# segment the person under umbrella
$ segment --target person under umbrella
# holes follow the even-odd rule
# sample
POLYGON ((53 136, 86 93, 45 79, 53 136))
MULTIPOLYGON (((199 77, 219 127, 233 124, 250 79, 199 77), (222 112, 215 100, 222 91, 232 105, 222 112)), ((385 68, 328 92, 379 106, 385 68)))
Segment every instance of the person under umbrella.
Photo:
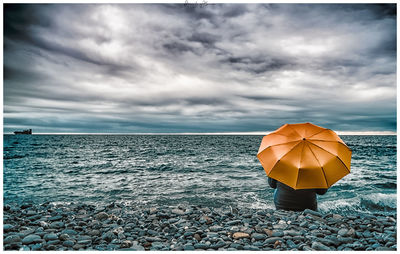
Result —
POLYGON ((351 151, 335 132, 310 123, 304 123, 300 124, 286 124, 268 135, 263 137, 257 156, 261 163, 268 177, 268 181, 270 186, 275 189, 274 202, 277 209, 300 211, 307 209, 317 210, 317 201, 316 194, 322 195, 326 193, 328 188, 350 172, 351 151))

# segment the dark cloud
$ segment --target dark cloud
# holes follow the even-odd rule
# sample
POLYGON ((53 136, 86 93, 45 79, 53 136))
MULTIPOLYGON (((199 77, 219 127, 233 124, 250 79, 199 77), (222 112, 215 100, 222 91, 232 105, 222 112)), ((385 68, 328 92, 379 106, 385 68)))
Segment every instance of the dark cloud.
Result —
POLYGON ((272 130, 287 122, 312 122, 332 129, 346 131, 396 131, 396 57, 397 53, 396 4, 210 4, 204 5, 158 4, 4 4, 4 132, 31 127, 37 132, 223 132, 272 130))

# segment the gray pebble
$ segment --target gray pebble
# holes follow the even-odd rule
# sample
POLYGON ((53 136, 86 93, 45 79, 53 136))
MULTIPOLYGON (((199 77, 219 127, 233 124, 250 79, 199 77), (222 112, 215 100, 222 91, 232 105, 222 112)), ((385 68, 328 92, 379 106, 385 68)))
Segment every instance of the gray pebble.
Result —
POLYGON ((326 246, 323 244, 319 242, 313 242, 311 248, 317 250, 328 251, 332 250, 327 246, 326 246))
POLYGON ((35 234, 30 234, 32 235, 29 235, 23 238, 22 243, 23 244, 28 244, 41 242, 42 240, 40 236, 35 234))
POLYGON ((44 235, 44 239, 47 241, 53 240, 57 240, 58 238, 58 236, 56 234, 52 233, 44 235))
POLYGON ((264 240, 268 237, 264 234, 256 233, 254 233, 250 236, 253 238, 257 241, 264 240))
POLYGON ((343 236, 347 235, 348 231, 347 229, 343 228, 338 231, 338 235, 343 236))
POLYGON ((197 249, 208 249, 209 248, 209 244, 201 243, 196 243, 195 245, 194 243, 194 248, 197 249))
POLYGON ((4 240, 3 243, 6 244, 21 242, 21 238, 17 235, 9 235, 11 236, 7 236, 4 240))

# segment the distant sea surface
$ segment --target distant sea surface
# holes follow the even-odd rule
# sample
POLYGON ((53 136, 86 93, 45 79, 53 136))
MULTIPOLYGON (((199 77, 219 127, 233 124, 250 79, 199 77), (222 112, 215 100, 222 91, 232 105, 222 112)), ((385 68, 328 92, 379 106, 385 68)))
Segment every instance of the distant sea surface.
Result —
MULTIPOLYGON (((256 156, 262 136, 224 135, 4 135, 3 187, 4 203, 24 203, 28 202, 41 203, 47 202, 66 203, 87 203, 106 205, 115 202, 123 202, 133 205, 144 205, 148 206, 190 204, 212 207, 234 206, 256 208, 274 208, 273 199, 273 190, 268 186, 267 177, 256 156)), ((396 136, 340 136, 353 151, 352 158, 351 173, 332 186, 325 195, 317 197, 320 211, 344 213, 361 211, 375 213, 396 214, 396 136)))

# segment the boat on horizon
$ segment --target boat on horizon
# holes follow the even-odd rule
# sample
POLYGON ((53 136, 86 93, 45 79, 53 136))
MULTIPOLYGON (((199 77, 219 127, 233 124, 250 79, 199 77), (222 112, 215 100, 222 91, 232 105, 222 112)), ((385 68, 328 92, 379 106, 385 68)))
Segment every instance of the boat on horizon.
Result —
POLYGON ((15 131, 14 134, 17 135, 32 135, 32 129, 28 129, 28 130, 19 131, 15 131))

